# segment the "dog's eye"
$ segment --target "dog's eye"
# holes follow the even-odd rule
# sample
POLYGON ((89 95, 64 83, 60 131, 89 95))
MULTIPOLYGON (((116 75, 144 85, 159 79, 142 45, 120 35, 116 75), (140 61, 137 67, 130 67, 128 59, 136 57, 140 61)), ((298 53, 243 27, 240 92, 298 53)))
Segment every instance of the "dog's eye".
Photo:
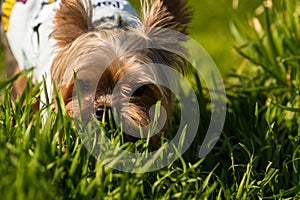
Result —
POLYGON ((135 97, 139 97, 143 95, 148 88, 148 86, 146 85, 144 85, 135 90, 132 96, 135 97))

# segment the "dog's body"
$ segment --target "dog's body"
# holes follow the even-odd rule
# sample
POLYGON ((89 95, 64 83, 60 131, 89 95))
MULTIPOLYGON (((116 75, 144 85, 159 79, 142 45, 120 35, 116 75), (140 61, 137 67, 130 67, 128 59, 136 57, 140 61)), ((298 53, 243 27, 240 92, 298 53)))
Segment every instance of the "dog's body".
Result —
MULTIPOLYGON (((48 89, 50 91, 51 83, 61 90, 68 112, 72 115, 79 115, 81 106, 83 113, 92 111, 101 119, 105 109, 113 107, 113 98, 120 103, 121 116, 127 126, 134 125, 147 126, 151 120, 149 110, 157 101, 161 101, 168 113, 171 111, 169 93, 165 88, 155 85, 156 80, 168 78, 166 74, 161 73, 157 68, 151 66, 151 62, 171 66, 179 71, 185 71, 185 64, 181 57, 169 52, 168 49, 177 49, 177 52, 185 52, 177 38, 172 38, 172 35, 167 38, 159 38, 159 47, 168 46, 167 50, 155 49, 139 49, 139 44, 150 44, 152 36, 160 32, 161 30, 150 31, 156 28, 166 28, 186 34, 191 15, 185 0, 156 0, 152 2, 146 0, 142 6, 142 14, 141 18, 126 0, 113 0, 109 1, 99 0, 51 0, 47 1, 27 0, 16 1, 4 0, 2 7, 2 23, 11 51, 18 62, 17 71, 31 67, 35 67, 34 76, 40 82, 45 75, 48 89), (82 105, 78 106, 78 101, 73 95, 75 82, 74 77, 74 71, 83 89, 82 95, 83 99, 82 105), (120 88, 120 93, 113 97, 113 89, 124 76, 126 81, 120 88), (128 85, 135 85, 143 86, 134 91, 128 85), (126 41, 117 37, 128 32, 126 41), (133 75, 126 77, 127 73, 133 75)), ((132 134, 137 138, 137 134, 132 134)))

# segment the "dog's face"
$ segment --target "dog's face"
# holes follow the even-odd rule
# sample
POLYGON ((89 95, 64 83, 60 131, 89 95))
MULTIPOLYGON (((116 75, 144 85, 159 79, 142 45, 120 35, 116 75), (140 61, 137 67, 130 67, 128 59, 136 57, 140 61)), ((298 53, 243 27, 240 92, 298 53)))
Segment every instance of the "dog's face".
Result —
MULTIPOLYGON (((168 90, 157 83, 164 82, 171 84, 167 73, 160 69, 160 65, 166 65, 181 72, 185 70, 185 63, 181 57, 167 51, 166 49, 176 49, 184 54, 185 50, 177 39, 170 36, 166 38, 156 37, 165 31, 159 28, 171 29, 186 34, 187 26, 190 20, 190 13, 184 0, 156 0, 151 5, 148 1, 143 4, 143 15, 137 22, 139 25, 135 28, 119 23, 111 29, 99 29, 97 25, 91 22, 92 11, 90 2, 85 0, 63 0, 55 18, 55 28, 52 36, 57 42, 57 55, 52 66, 52 77, 57 88, 61 88, 68 114, 77 116, 81 114, 85 116, 94 117, 102 121, 108 121, 108 112, 116 107, 123 122, 130 127, 138 126, 145 127, 149 125, 155 104, 160 101, 165 110, 165 114, 169 117, 171 113, 171 103, 172 99, 168 90), (148 45, 153 43, 160 48, 144 48, 148 45), (81 105, 79 105, 78 94, 74 95, 79 88, 81 105)), ((139 137, 138 133, 132 136, 139 137)))

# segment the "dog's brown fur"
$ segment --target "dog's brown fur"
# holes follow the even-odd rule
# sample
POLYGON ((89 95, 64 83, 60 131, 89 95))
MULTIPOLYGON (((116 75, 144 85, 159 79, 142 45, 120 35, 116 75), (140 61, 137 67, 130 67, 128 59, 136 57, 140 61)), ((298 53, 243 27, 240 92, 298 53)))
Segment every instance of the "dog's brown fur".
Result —
MULTIPOLYGON (((10 48, 6 37, 4 31, 2 27, 2 23, 1 22, 0 24, 1 28, 0 29, 0 42, 4 49, 5 63, 6 68, 5 69, 5 73, 7 77, 10 77, 16 75, 21 72, 21 71, 16 60, 13 55, 10 48)), ((27 78, 23 76, 24 77, 21 77, 14 82, 12 86, 12 99, 15 100, 16 100, 16 98, 22 94, 26 86, 27 78)))
MULTIPOLYGON (((188 25, 191 19, 191 13, 185 0, 147 0, 143 1, 142 6, 141 25, 135 28, 131 28, 124 25, 120 25, 111 29, 97 29, 97 26, 91 21, 92 11, 91 1, 86 0, 62 0, 60 8, 57 10, 54 21, 55 26, 51 37, 56 40, 56 56, 53 62, 51 70, 51 74, 53 81, 57 88, 61 88, 66 107, 70 115, 79 115, 79 106, 76 98, 73 98, 74 80, 73 72, 77 73, 78 82, 88 82, 82 87, 86 87, 81 95, 84 97, 81 105, 83 112, 93 106, 95 109, 100 106, 112 106, 112 92, 118 81, 127 73, 133 73, 134 77, 128 78, 127 83, 148 83, 131 96, 126 93, 127 85, 125 85, 119 96, 114 98, 121 102, 129 99, 129 108, 122 113, 122 117, 126 119, 126 123, 146 126, 150 122, 149 110, 157 101, 161 101, 170 116, 171 111, 170 94, 165 88, 156 85, 152 77, 163 78, 159 71, 151 67, 150 63, 158 63, 170 66, 181 72, 185 72, 185 63, 181 57, 165 50, 155 49, 139 49, 128 53, 128 49, 144 43, 147 44, 151 34, 159 33, 161 30, 151 31, 152 28, 163 28, 181 32, 186 35, 188 30, 188 25), (125 41, 118 40, 118 35, 129 30, 129 39, 125 41), (90 82, 97 85, 96 92, 88 89, 90 82), (92 77, 96 74, 102 74, 101 77, 92 77), (141 65, 148 67, 141 69, 141 65), (112 63, 109 61, 114 58, 112 63)), ((161 46, 167 46, 184 54, 185 50, 177 39, 170 36, 170 38, 163 38, 157 43, 161 46)))

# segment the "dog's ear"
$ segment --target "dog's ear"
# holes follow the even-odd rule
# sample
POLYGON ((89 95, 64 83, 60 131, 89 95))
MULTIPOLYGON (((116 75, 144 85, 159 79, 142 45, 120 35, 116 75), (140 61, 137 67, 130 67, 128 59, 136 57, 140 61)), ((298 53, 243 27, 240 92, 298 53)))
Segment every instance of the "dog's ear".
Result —
POLYGON ((92 11, 91 4, 89 0, 62 0, 59 8, 56 12, 54 20, 54 26, 55 24, 54 31, 49 35, 56 40, 56 46, 61 48, 71 43, 78 37, 84 33, 91 31, 93 29, 91 19, 92 11))
POLYGON ((192 11, 188 5, 186 0, 156 0, 150 4, 148 0, 142 5, 143 9, 143 13, 142 17, 143 23, 145 27, 157 27, 166 28, 178 31, 184 34, 187 34, 188 24, 190 23, 192 15, 192 11))
POLYGON ((145 28, 145 34, 151 38, 156 46, 161 48, 151 49, 152 54, 149 54, 152 60, 157 61, 172 67, 176 69, 184 74, 187 69, 187 64, 186 59, 189 55, 188 54, 188 50, 179 42, 185 42, 188 38, 184 36, 188 33, 188 26, 191 20, 192 12, 190 8, 187 4, 187 0, 146 0, 143 5, 143 13, 142 17, 143 27, 141 28, 145 28), (183 34, 176 34, 176 31, 181 33, 183 34), (167 29, 171 30, 173 31, 168 31, 167 29))

